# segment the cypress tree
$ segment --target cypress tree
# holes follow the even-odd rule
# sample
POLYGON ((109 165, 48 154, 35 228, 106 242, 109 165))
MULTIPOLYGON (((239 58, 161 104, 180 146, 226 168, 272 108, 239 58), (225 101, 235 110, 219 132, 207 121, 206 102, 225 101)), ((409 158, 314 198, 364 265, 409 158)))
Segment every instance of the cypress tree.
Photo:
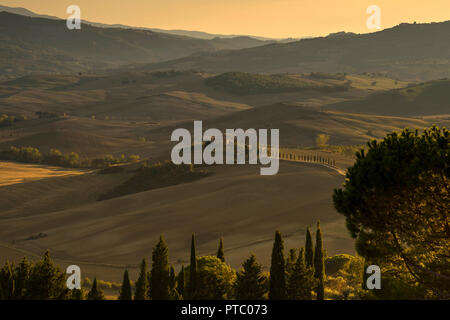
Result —
POLYGON ((218 258, 223 262, 225 262, 224 252, 223 239, 224 238, 220 238, 219 247, 217 253, 217 258, 218 258))
POLYGON ((324 279, 322 278, 320 278, 318 282, 317 293, 317 300, 324 300, 324 279))
POLYGON ((156 300, 167 300, 170 298, 169 281, 170 272, 168 260, 168 248, 162 236, 160 236, 160 240, 154 249, 152 255, 152 269, 150 275, 150 295, 151 299, 156 300))
POLYGON ((97 280, 95 277, 90 291, 88 294, 87 299, 90 300, 105 300, 105 297, 102 290, 98 287, 97 280))
POLYGON ((176 290, 176 277, 174 267, 171 265, 169 269, 169 291, 170 299, 178 300, 179 298, 179 296, 176 290))
POLYGON ((275 234, 275 238, 273 246, 271 263, 270 274, 270 280, 269 299, 274 300, 282 300, 286 298, 286 292, 285 269, 285 263, 283 251, 284 247, 282 238, 281 233, 277 230, 275 234))
POLYGON ((312 293, 315 281, 314 280, 313 273, 312 269, 306 266, 304 254, 304 250, 305 249, 301 248, 297 259, 291 271, 288 275, 287 284, 287 294, 289 299, 296 300, 312 300, 312 293))
POLYGON ((235 290, 235 298, 239 300, 262 300, 267 290, 265 283, 267 282, 261 271, 262 268, 260 264, 257 263, 255 255, 252 254, 242 265, 242 269, 238 272, 236 281, 235 290))
POLYGON ((188 293, 188 297, 191 299, 195 299, 197 288, 197 263, 196 254, 195 237, 193 233, 191 240, 191 254, 190 259, 189 274, 188 293))
POLYGON ((286 274, 289 275, 292 271, 298 259, 297 256, 297 250, 295 249, 290 249, 286 261, 286 265, 285 270, 286 268, 286 274))
POLYGON ((148 269, 146 259, 144 258, 141 263, 140 267, 140 271, 138 279, 136 282, 135 294, 134 299, 137 300, 148 300, 149 285, 148 278, 148 269))
POLYGON ((14 296, 15 299, 22 299, 24 298, 26 293, 26 289, 30 275, 32 267, 32 264, 28 261, 26 257, 24 257, 20 264, 17 266, 15 271, 14 296))
POLYGON ((12 300, 14 297, 14 265, 11 263, 8 262, 8 260, 0 271, 0 299, 3 300, 12 300))
POLYGON ((317 300, 323 300, 324 296, 324 282, 325 274, 324 253, 323 246, 322 233, 320 227, 320 222, 317 222, 316 241, 316 245, 314 257, 314 276, 318 279, 317 296, 317 300))
POLYGON ((119 300, 131 300, 132 298, 132 294, 130 281, 129 277, 128 270, 125 270, 124 273, 123 279, 122 286, 120 291, 119 300))
POLYGON ((185 294, 185 273, 184 266, 183 264, 180 272, 177 278, 177 291, 180 296, 180 298, 183 298, 185 294))
POLYGON ((313 267, 313 257, 314 255, 312 238, 309 227, 307 227, 306 233, 305 252, 305 262, 307 267, 313 267))

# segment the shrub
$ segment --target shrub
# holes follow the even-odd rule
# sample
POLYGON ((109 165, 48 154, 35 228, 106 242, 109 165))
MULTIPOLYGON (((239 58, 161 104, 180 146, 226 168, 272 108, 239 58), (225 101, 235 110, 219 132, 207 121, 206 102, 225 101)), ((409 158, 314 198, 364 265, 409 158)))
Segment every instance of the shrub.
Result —
MULTIPOLYGON (((197 285, 196 298, 203 300, 219 300, 231 298, 232 291, 236 278, 235 271, 228 265, 215 256, 205 256, 197 258, 197 285)), ((185 279, 189 279, 189 266, 185 270, 186 274, 185 279)))

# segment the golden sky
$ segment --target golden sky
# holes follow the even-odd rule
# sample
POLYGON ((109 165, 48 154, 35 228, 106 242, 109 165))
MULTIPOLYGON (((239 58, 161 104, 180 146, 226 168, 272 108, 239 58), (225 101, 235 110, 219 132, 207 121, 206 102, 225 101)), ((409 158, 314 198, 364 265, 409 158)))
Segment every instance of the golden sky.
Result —
POLYGON ((73 3, 81 7, 82 19, 110 24, 117 23, 133 26, 150 27, 166 29, 181 29, 223 34, 246 34, 280 38, 287 37, 320 36, 339 31, 350 31, 359 33, 372 32, 366 26, 366 21, 369 16, 365 11, 369 5, 378 5, 381 9, 381 18, 382 28, 388 28, 403 22, 434 22, 450 20, 450 0, 288 0, 8 0, 0 0, 0 5, 16 7, 23 7, 40 14, 46 14, 61 17, 67 17, 66 8, 73 3))

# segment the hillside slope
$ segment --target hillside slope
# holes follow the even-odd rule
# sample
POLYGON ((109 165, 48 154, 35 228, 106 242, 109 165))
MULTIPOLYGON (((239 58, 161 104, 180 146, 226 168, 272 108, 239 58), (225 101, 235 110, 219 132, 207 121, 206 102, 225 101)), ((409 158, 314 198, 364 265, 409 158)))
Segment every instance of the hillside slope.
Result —
POLYGON ((450 76, 450 21, 438 23, 424 24, 402 24, 392 28, 369 34, 340 33, 324 37, 303 40, 286 44, 272 44, 259 47, 234 51, 205 54, 147 66, 148 69, 169 68, 185 69, 190 68, 217 73, 234 71, 251 72, 309 72, 313 71, 358 73, 363 72, 371 72, 384 73, 392 77, 408 80, 430 80, 450 76))
POLYGON ((362 99, 352 100, 329 105, 325 107, 332 109, 350 112, 356 112, 386 115, 418 116, 425 115, 450 114, 450 80, 444 79, 419 84, 406 88, 373 94, 362 99))
MULTIPOLYGON (((284 147, 309 147, 316 146, 317 135, 323 133, 330 136, 329 145, 359 145, 364 144, 369 140, 383 137, 386 133, 407 127, 414 128, 425 128, 434 124, 449 127, 450 121, 449 116, 443 116, 416 118, 385 116, 366 114, 349 113, 336 111, 323 111, 307 107, 279 103, 237 112, 217 118, 203 121, 203 130, 210 128, 217 128, 224 132, 228 128, 241 128, 245 130, 249 128, 258 128, 279 129, 280 137, 280 145, 284 147)), ((160 127, 150 130, 147 134, 151 140, 157 140, 169 137, 171 132, 176 128, 184 128, 193 131, 193 122, 183 122, 174 126, 160 127)))
MULTIPOLYGON (((63 181, 47 183, 48 187, 59 185, 51 199, 47 199, 46 191, 40 192, 38 183, 21 186, 21 190, 28 189, 33 198, 23 194, 23 202, 29 204, 29 214, 15 217, 10 212, 0 213, 1 224, 9 228, 0 228, 0 238, 15 247, 39 254, 49 247, 55 259, 64 259, 76 264, 86 262, 99 264, 128 265, 133 270, 144 256, 148 258, 160 234, 164 234, 170 249, 170 260, 178 268, 189 260, 189 238, 194 231, 197 236, 197 251, 199 255, 211 254, 216 251, 219 237, 224 236, 227 262, 237 268, 253 251, 267 270, 269 263, 274 231, 278 228, 284 235, 286 248, 302 246, 306 226, 310 226, 320 219, 324 233, 325 246, 329 254, 340 253, 353 253, 353 242, 345 230, 344 219, 333 210, 331 198, 332 190, 343 182, 343 177, 331 170, 317 166, 297 163, 282 162, 278 176, 259 176, 259 166, 220 166, 213 168, 215 175, 193 182, 134 194, 101 202, 92 203, 78 192, 74 195, 82 201, 80 206, 49 213, 40 211, 52 203, 55 208, 61 208, 65 200, 57 193, 65 194, 72 189, 71 182, 76 182, 79 190, 83 181, 91 191, 96 187, 105 188, 91 177, 70 178, 63 186, 63 181), (33 240, 25 240, 40 233, 48 236, 33 240), (41 212, 36 214, 31 213, 34 207, 41 212)), ((101 278, 111 280, 119 280, 119 272, 109 277, 109 269, 104 267, 101 278)), ((15 193, 15 200, 20 202, 19 193, 15 193)))
POLYGON ((199 39, 144 30, 117 28, 100 28, 85 24, 81 30, 67 30, 66 21, 42 18, 33 18, 2 11, 0 15, 0 66, 0 76, 15 76, 35 72, 77 73, 90 70, 140 62, 154 62, 177 58, 200 52, 208 52, 226 49, 239 49, 263 44, 266 42, 247 37, 242 37, 226 39, 216 38, 209 40, 199 39))

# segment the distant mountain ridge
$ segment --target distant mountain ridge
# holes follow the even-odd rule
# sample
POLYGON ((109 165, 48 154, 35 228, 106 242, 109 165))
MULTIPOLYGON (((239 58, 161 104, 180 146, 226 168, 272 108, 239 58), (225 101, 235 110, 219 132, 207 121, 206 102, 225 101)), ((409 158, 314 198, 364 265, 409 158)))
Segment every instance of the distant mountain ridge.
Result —
MULTIPOLYGON (((186 36, 201 39, 210 40, 216 38, 225 38, 248 37, 259 40, 264 41, 272 41, 279 40, 283 42, 288 41, 296 41, 292 38, 286 39, 277 39, 265 37, 249 35, 234 35, 214 34, 206 32, 191 30, 186 30, 176 29, 170 30, 158 28, 150 28, 131 26, 120 24, 107 24, 95 22, 85 20, 82 22, 96 27, 107 28, 118 28, 133 29, 146 30, 163 33, 186 36)), ((17 7, 12 7, 4 6, 0 5, 0 12, 3 11, 26 16, 43 18, 56 20, 60 20, 61 18, 54 16, 44 15, 35 13, 25 8, 17 7)))
POLYGON ((215 38, 211 40, 207 40, 144 30, 117 28, 100 28, 85 24, 81 30, 67 30, 66 20, 43 18, 34 18, 2 11, 0 15, 0 66, 0 76, 18 76, 33 73, 65 73, 82 72, 107 68, 111 68, 132 63, 148 63, 169 60, 203 52, 212 52, 220 50, 240 49, 265 44, 266 42, 247 37, 227 38, 215 38))
POLYGON ((238 71, 244 72, 275 73, 289 72, 296 73, 321 72, 336 73, 360 73, 367 72, 384 74, 392 78, 397 78, 410 81, 426 81, 450 76, 450 21, 437 23, 423 24, 401 24, 392 28, 369 34, 337 33, 324 37, 306 39, 285 44, 279 43, 233 51, 206 54, 145 66, 150 70, 155 70, 167 68, 178 69, 196 69, 214 73, 220 73, 238 71))

